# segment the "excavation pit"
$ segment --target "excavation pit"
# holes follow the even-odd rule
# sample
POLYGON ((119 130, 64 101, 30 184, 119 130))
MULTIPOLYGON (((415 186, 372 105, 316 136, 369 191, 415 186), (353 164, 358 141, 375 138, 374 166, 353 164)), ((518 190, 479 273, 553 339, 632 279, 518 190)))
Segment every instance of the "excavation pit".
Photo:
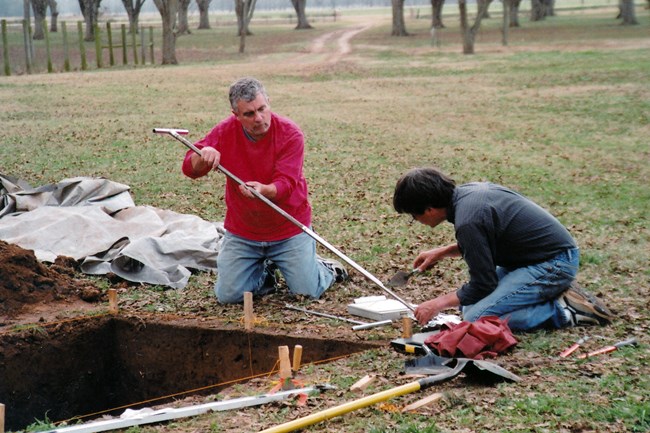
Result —
POLYGON ((59 421, 115 409, 111 414, 118 415, 128 406, 134 408, 169 402, 180 393, 182 398, 192 394, 215 394, 240 379, 271 372, 277 366, 279 346, 303 346, 302 364, 325 360, 381 346, 379 342, 329 340, 316 337, 282 335, 212 326, 209 321, 160 320, 111 316, 104 316, 48 327, 34 328, 0 336, 0 402, 6 405, 5 428, 10 431, 20 430, 38 421, 59 421))

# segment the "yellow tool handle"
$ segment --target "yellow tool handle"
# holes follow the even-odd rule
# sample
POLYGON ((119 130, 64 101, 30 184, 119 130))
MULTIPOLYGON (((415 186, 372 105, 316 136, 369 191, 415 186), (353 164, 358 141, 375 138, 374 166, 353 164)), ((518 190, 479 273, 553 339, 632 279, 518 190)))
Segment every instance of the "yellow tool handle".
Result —
POLYGON ((415 392, 421 389, 420 381, 416 381, 384 391, 325 410, 261 431, 260 433, 276 433, 289 432, 300 429, 337 416, 387 400, 391 398, 415 392))

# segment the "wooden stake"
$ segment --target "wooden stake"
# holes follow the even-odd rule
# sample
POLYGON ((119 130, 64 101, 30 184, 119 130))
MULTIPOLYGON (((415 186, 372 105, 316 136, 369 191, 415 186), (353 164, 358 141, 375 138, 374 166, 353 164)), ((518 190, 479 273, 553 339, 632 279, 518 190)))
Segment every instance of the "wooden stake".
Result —
POLYGON ((296 345, 294 348, 293 357, 293 361, 292 368, 294 373, 297 373, 299 370, 301 365, 302 351, 303 349, 301 345, 296 345))
POLYGON ((282 380, 287 379, 292 377, 291 370, 291 365, 289 357, 289 350, 288 346, 278 346, 279 354, 279 360, 280 366, 279 375, 282 380))
POLYGON ((375 380, 376 376, 374 375, 366 375, 361 379, 351 386, 350 391, 357 393, 361 393, 364 390, 375 380))
POLYGON ((407 339, 412 337, 412 322, 411 318, 407 315, 403 315, 402 318, 402 338, 403 338, 407 339))
POLYGON ((4 433, 5 431, 5 405, 0 403, 0 433, 4 433))
POLYGON ((117 289, 109 289, 108 291, 109 305, 109 313, 115 315, 118 313, 117 293, 117 289))
POLYGON ((416 410, 427 405, 432 404, 439 401, 444 397, 442 393, 435 393, 423 399, 417 401, 404 407, 401 411, 402 413, 416 410))
POLYGON ((244 292, 244 318, 245 330, 249 332, 253 330, 254 323, 253 304, 253 292, 244 292))

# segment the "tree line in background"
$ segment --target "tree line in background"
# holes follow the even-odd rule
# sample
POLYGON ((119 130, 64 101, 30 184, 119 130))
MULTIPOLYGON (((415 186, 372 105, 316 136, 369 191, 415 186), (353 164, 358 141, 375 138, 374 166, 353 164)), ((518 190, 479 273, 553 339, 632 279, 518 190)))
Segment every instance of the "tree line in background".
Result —
MULTIPOLYGON (((152 0, 161 17, 162 23, 162 64, 178 64, 175 53, 176 39, 179 35, 190 33, 188 21, 188 12, 191 1, 195 2, 199 12, 199 20, 198 29, 210 29, 209 8, 212 0, 152 0)), ((476 0, 477 10, 472 23, 469 18, 468 0, 458 0, 461 33, 463 38, 463 54, 474 54, 474 42, 483 18, 488 17, 488 9, 493 0, 476 0)), ((30 9, 34 16, 34 28, 33 39, 43 39, 44 35, 43 27, 46 19, 48 8, 50 12, 50 32, 56 32, 58 15, 57 0, 23 0, 24 18, 30 23, 30 9)), ((245 37, 251 34, 249 27, 258 0, 233 0, 237 23, 237 33, 240 38, 239 52, 245 52, 245 37)), ((78 0, 80 10, 85 22, 85 41, 92 41, 95 37, 94 33, 98 22, 101 0, 78 0)), ((521 0, 501 0, 503 6, 502 43, 507 46, 508 28, 519 26, 519 11, 521 0)), ((408 36, 404 19, 404 0, 391 0, 392 18, 392 36, 408 36)), ((130 33, 138 33, 139 17, 146 0, 121 0, 128 18, 130 33)), ((531 20, 538 21, 555 14, 555 0, 531 0, 531 20)), ((312 29, 306 14, 307 0, 289 0, 294 8, 297 19, 296 30, 312 29)), ((634 0, 619 0, 619 17, 624 25, 637 25, 634 9, 634 0)), ((431 33, 434 37, 436 29, 443 29, 442 12, 445 0, 430 0, 432 11, 431 33)))

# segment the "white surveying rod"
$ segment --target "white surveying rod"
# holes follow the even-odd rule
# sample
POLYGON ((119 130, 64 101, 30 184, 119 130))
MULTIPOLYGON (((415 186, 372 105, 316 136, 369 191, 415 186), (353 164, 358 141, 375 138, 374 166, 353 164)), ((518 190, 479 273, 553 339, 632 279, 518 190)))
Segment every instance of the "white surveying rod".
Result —
MULTIPOLYGON (((339 250, 271 201, 256 190, 248 186, 240 179, 222 166, 218 164, 217 169, 237 183, 247 188, 250 192, 288 220, 300 228, 304 232, 340 258, 367 278, 392 297, 404 305, 411 311, 415 311, 414 307, 385 286, 382 282, 339 250)), ((168 134, 182 143, 187 147, 199 155, 201 155, 201 150, 188 140, 179 134, 187 135, 189 131, 185 129, 163 128, 154 128, 153 133, 168 134)))

